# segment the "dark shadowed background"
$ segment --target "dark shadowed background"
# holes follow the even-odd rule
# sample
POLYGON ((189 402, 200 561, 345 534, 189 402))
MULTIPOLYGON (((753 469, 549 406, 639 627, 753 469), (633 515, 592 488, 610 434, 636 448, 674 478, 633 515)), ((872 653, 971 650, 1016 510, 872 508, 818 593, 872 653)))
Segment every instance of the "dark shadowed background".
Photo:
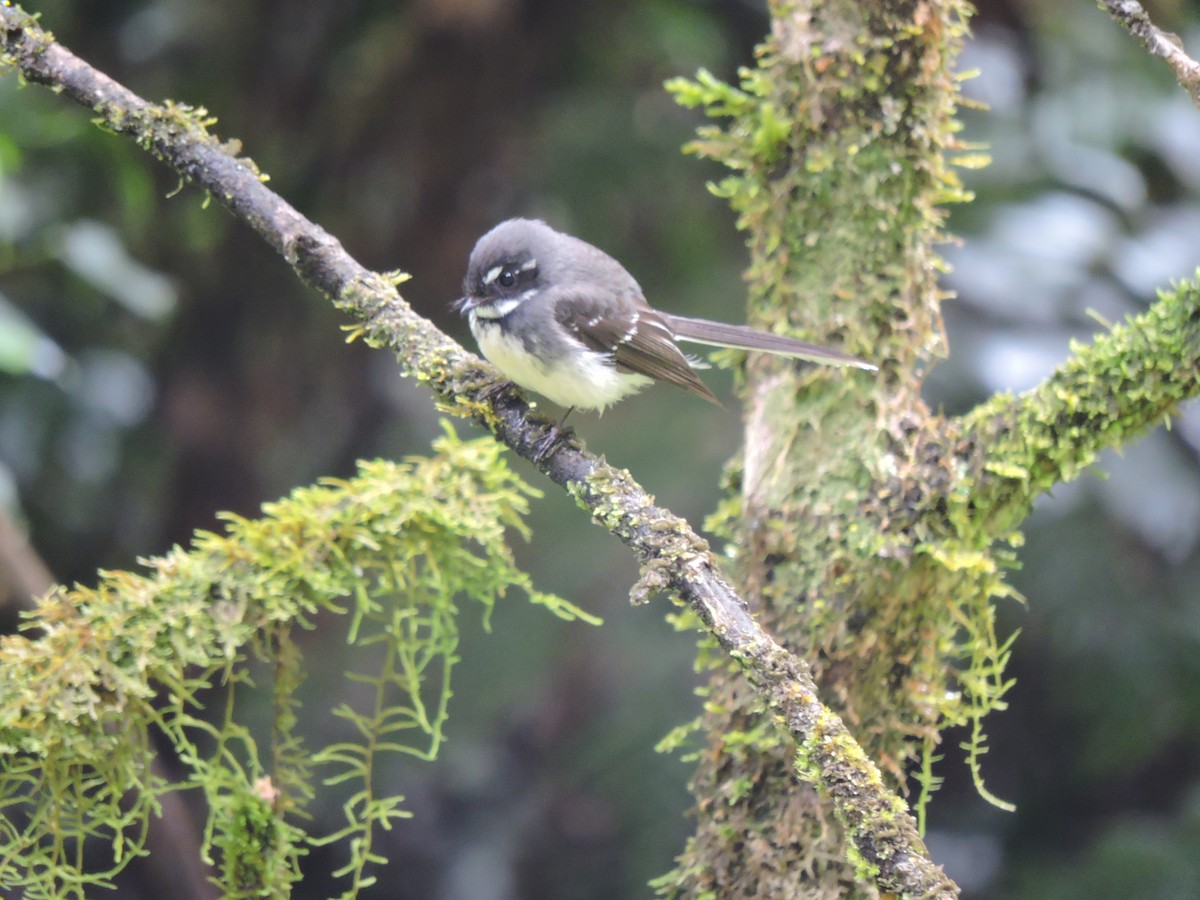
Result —
MULTIPOLYGON (((465 326, 448 312, 475 237, 514 214, 541 216, 620 257, 655 304, 682 313, 740 320, 744 251, 729 211, 703 188, 720 170, 679 154, 699 118, 672 105, 661 82, 705 67, 728 79, 750 60, 767 21, 760 2, 473 0, 112 1, 42 3, 43 22, 72 50, 146 97, 204 105, 271 177, 271 186, 338 237, 366 266, 411 272, 403 294, 419 311, 470 344, 465 326)), ((91 126, 87 112, 11 76, 0 82, 0 499, 58 579, 92 581, 97 567, 122 568, 215 525, 219 509, 254 515, 261 503, 323 476, 349 474, 357 458, 427 452, 439 420, 427 393, 400 377, 391 357, 343 342, 342 319, 257 238, 136 148, 91 126)), ((1200 408, 1191 403, 1180 418, 1045 500, 1030 521, 1014 582, 1028 602, 1002 608, 1003 626, 1018 629, 1009 710, 992 718, 984 774, 992 791, 1018 805, 1015 815, 992 809, 975 793, 950 736, 930 820, 930 848, 971 898, 1200 897, 1200 408)), ((391 862, 372 898, 585 899, 644 896, 688 835, 687 763, 652 750, 665 732, 696 715, 691 637, 664 624, 665 601, 632 610, 625 601, 636 570, 626 551, 554 488, 533 509, 534 540, 517 551, 537 583, 606 618, 602 629, 559 622, 515 600, 496 612, 489 635, 467 616, 448 742, 436 764, 399 760, 385 772, 414 814, 380 841, 391 862)), ((959 413, 995 391, 1029 388, 1091 333, 1151 303, 1155 289, 1192 274, 1200 260, 1200 114, 1168 75, 1090 2, 985 2, 960 68, 981 71, 965 90, 991 109, 965 113, 965 139, 990 144, 993 165, 963 174, 979 200, 952 213, 948 284, 960 297, 944 307, 951 354, 928 378, 928 402, 959 413)), ((738 447, 740 424, 727 372, 706 376, 730 407, 724 412, 664 387, 575 425, 590 447, 631 472, 666 505, 698 525, 715 504, 722 464, 738 447)), ((348 664, 341 628, 306 635, 312 735, 320 735, 348 664)), ((1148 9, 1200 53, 1200 3, 1162 0, 1148 9)), ((326 875, 341 859, 314 850, 296 897, 325 897, 341 888, 326 875)), ((119 897, 155 897, 153 875, 136 866, 122 878, 119 897)), ((311 810, 331 830, 340 811, 318 799, 311 810)))

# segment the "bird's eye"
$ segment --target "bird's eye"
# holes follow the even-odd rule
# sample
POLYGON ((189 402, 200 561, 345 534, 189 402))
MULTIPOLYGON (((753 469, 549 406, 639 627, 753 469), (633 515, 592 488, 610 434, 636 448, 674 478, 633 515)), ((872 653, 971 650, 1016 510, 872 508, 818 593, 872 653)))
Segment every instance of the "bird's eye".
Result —
POLYGON ((511 269, 505 269, 497 278, 498 283, 505 288, 511 288, 516 285, 518 278, 517 273, 511 269))

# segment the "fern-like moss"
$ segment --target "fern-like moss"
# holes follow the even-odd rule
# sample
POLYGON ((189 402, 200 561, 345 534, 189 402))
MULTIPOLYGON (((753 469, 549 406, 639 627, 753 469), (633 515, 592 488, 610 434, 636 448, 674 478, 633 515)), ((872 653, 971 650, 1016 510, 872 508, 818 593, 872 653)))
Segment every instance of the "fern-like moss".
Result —
POLYGON ((145 831, 163 793, 184 788, 202 789, 210 807, 202 852, 218 866, 220 886, 227 897, 284 896, 298 875, 297 860, 311 841, 347 840, 347 897, 371 882, 368 865, 382 861, 370 844, 374 829, 405 815, 401 798, 379 794, 371 774, 379 753, 404 753, 431 760, 442 741, 457 654, 459 598, 471 598, 484 618, 511 587, 563 618, 591 618, 564 600, 536 591, 514 562, 505 538, 512 532, 528 537, 523 519, 532 490, 505 465, 498 445, 487 439, 461 443, 448 428, 431 457, 361 463, 356 478, 323 481, 266 506, 260 519, 227 515, 225 533, 199 532, 191 547, 144 561, 145 572, 103 571, 96 587, 59 587, 43 598, 19 635, 0 641, 0 885, 29 897, 90 895, 144 849, 145 831), (382 665, 348 676, 370 687, 367 709, 341 704, 333 713, 350 723, 352 739, 309 751, 295 732, 303 659, 292 634, 324 611, 344 615, 352 644, 382 646, 382 665), (242 712, 253 659, 269 663, 274 713, 268 747, 260 747, 242 712), (308 836, 294 816, 317 789, 345 791, 346 824, 333 835, 308 836), (153 735, 167 738, 188 774, 181 783, 168 783, 153 769, 153 735), (84 870, 84 842, 108 845, 106 870, 84 870), (213 683, 223 684, 225 708, 215 714, 201 706, 213 683))

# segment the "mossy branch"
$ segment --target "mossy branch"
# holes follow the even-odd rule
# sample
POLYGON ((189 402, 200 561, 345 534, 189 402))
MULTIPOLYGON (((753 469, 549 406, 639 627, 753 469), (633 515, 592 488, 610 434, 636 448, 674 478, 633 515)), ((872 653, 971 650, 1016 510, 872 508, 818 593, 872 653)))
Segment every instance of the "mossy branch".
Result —
MULTIPOLYGON (((5 60, 31 82, 46 84, 95 112, 100 126, 129 137, 225 206, 276 248, 303 278, 359 321, 358 331, 372 346, 392 348, 406 372, 427 385, 448 411, 475 419, 519 454, 531 460, 548 421, 534 414, 515 390, 497 392, 496 372, 414 313, 395 290, 402 277, 373 274, 354 261, 333 238, 265 187, 263 176, 251 161, 237 158, 238 146, 213 138, 205 111, 170 103, 156 105, 147 102, 65 50, 27 14, 6 2, 0 9, 5 60)), ((643 565, 643 578, 631 593, 638 598, 653 590, 668 590, 691 605, 719 643, 740 666, 802 750, 805 772, 814 773, 840 815, 853 824, 857 851, 880 890, 907 896, 949 895, 957 891, 931 861, 901 800, 885 787, 877 769, 856 744, 839 718, 820 702, 806 664, 779 646, 754 620, 702 540, 683 521, 656 505, 627 472, 616 470, 572 442, 562 444, 537 466, 552 480, 568 489, 595 519, 627 544, 643 565)))
POLYGON ((164 794, 187 786, 204 790, 210 811, 204 847, 218 849, 226 896, 275 895, 295 876, 295 861, 308 840, 287 818, 311 796, 312 770, 326 774, 326 783, 361 787, 347 802, 347 832, 355 835, 347 871, 361 887, 373 827, 401 814, 394 799, 371 795, 371 770, 379 753, 404 752, 430 759, 440 745, 457 643, 457 597, 466 595, 480 604, 485 620, 498 597, 513 588, 568 619, 583 614, 564 601, 535 591, 508 551, 506 530, 527 534, 521 521, 532 492, 503 463, 498 445, 486 440, 463 443, 447 433, 431 458, 363 463, 358 477, 299 489, 286 499, 267 505, 258 520, 226 515, 226 534, 198 533, 192 548, 145 561, 148 573, 103 572, 96 587, 57 588, 39 601, 30 623, 38 639, 16 634, 0 640, 0 807, 6 812, 0 850, 0 885, 37 888, 33 895, 84 895, 84 884, 104 883, 102 873, 84 872, 76 855, 88 835, 103 835, 112 847, 114 873, 143 848, 146 824, 164 794), (349 613, 349 640, 360 646, 383 642, 388 657, 381 673, 355 676, 377 688, 374 710, 363 714, 344 705, 334 712, 351 721, 362 743, 336 743, 314 757, 305 753, 296 732, 295 693, 304 669, 293 631, 311 628, 321 612, 349 613), (256 657, 271 662, 276 709, 271 760, 264 759, 250 729, 239 720, 237 697, 250 687, 248 662, 256 657), (151 770, 154 732, 167 737, 188 774, 184 785, 171 785, 151 770), (214 725, 197 712, 217 684, 225 694, 225 718, 214 725))
POLYGON ((1073 345, 1073 355, 1041 385, 1017 397, 1001 393, 962 417, 959 423, 969 444, 977 448, 982 469, 970 494, 975 517, 990 523, 987 530, 1001 534, 1015 527, 1035 499, 1059 482, 1071 480, 1093 463, 1101 449, 1119 446, 1170 416, 1181 401, 1200 395, 1200 286, 1191 281, 1163 294, 1148 310, 1096 339, 1092 345, 1073 345))
POLYGON ((1179 84, 1187 90, 1194 104, 1200 107, 1200 64, 1186 53, 1178 36, 1155 26, 1142 6, 1135 0, 1098 0, 1098 5, 1107 10, 1113 18, 1127 30, 1149 52, 1165 60, 1172 70, 1179 84))

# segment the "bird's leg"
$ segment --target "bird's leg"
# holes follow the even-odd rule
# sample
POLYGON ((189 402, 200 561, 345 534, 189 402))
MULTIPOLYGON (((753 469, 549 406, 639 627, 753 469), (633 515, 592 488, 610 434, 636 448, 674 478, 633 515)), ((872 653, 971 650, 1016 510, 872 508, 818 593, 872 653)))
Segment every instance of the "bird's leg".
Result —
POLYGON ((539 463, 546 459, 556 444, 573 434, 573 430, 565 426, 566 420, 575 407, 569 407, 557 424, 551 424, 537 442, 534 449, 533 462, 539 463))

